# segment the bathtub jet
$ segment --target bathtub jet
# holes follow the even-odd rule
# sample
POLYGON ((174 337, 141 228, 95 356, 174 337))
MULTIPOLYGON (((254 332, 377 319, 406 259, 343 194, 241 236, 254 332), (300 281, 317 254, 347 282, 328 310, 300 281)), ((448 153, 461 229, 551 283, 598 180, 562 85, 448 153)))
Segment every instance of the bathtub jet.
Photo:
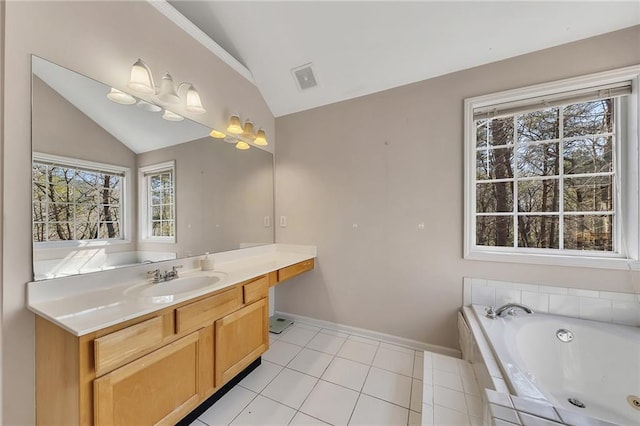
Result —
POLYGON ((480 335, 473 334, 475 339, 487 339, 503 377, 511 393, 515 395, 547 401, 557 407, 578 412, 587 416, 623 425, 639 425, 640 393, 640 328, 604 322, 540 313, 535 315, 499 316, 488 318, 485 314, 485 306, 472 305, 473 319, 479 323, 480 335))

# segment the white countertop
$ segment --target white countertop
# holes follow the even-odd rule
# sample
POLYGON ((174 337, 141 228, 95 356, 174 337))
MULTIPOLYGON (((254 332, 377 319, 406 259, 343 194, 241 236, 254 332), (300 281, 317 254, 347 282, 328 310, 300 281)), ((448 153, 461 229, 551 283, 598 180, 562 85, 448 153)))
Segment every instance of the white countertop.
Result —
POLYGON ((304 246, 273 244, 267 246, 263 246, 210 255, 214 260, 215 266, 214 271, 201 271, 196 268, 199 257, 137 266, 120 270, 27 283, 28 309, 58 325, 76 336, 80 336, 216 291, 284 267, 316 257, 316 248, 312 246, 304 246), (220 281, 203 289, 161 298, 140 298, 135 291, 126 291, 151 280, 145 274, 151 269, 165 270, 181 263, 185 268, 180 270, 180 278, 213 274, 220 276, 220 281))

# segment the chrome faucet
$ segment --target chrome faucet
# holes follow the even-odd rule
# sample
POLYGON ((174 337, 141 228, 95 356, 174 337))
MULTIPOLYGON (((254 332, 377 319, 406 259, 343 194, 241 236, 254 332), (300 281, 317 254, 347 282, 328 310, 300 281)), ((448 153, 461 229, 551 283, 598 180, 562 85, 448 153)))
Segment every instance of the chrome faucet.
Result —
POLYGON ((156 270, 149 271, 146 273, 150 275, 152 274, 153 275, 152 279, 152 283, 158 283, 162 281, 163 281, 163 277, 159 269, 154 269, 156 270))
POLYGON ((156 284, 161 282, 170 281, 174 279, 179 278, 177 269, 183 267, 183 265, 177 265, 173 266, 171 271, 160 272, 160 270, 156 269, 148 272, 148 274, 153 275, 152 280, 152 284, 156 284))
POLYGON ((502 317, 506 314, 514 316, 517 315, 516 309, 520 309, 524 311, 528 314, 534 314, 533 310, 529 307, 525 305, 517 303, 508 303, 494 310, 494 307, 489 307, 486 311, 486 316, 489 318, 494 319, 497 317, 502 317))
POLYGON ((183 265, 176 265, 178 266, 173 266, 171 271, 169 271, 165 272, 165 281, 168 281, 179 278, 177 269, 183 267, 183 265))

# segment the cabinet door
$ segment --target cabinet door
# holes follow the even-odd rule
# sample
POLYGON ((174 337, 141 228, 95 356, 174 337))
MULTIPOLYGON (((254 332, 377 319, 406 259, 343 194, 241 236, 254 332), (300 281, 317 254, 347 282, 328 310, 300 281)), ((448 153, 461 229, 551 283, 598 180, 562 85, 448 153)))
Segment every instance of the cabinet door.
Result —
POLYGON ((200 332, 195 332, 109 373, 94 381, 94 393, 95 425, 165 425, 174 424, 199 404, 202 389, 200 370, 207 368, 200 366, 203 362, 201 354, 200 332))
POLYGON ((263 298, 215 322, 215 367, 216 387, 221 386, 240 372, 267 350, 269 342, 268 333, 268 308, 267 299, 263 298))

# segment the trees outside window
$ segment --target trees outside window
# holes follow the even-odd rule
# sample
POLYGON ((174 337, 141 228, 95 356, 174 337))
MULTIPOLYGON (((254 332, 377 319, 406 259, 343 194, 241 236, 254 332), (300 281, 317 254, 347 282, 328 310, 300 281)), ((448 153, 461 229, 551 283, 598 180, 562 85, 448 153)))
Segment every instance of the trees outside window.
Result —
POLYGON ((640 267, 640 157, 639 143, 640 65, 626 68, 465 99, 465 228, 464 255, 466 259, 614 268, 640 267))
POLYGON ((124 173, 92 169, 88 169, 34 159, 32 167, 32 188, 33 242, 46 242, 123 239, 122 218, 123 211, 122 195, 124 173))
POLYGON ((609 98, 590 102, 584 102, 533 111, 501 118, 476 120, 476 245, 493 246, 579 250, 613 251, 615 218, 614 185, 616 174, 614 157, 616 138, 614 120, 614 99, 609 98))

